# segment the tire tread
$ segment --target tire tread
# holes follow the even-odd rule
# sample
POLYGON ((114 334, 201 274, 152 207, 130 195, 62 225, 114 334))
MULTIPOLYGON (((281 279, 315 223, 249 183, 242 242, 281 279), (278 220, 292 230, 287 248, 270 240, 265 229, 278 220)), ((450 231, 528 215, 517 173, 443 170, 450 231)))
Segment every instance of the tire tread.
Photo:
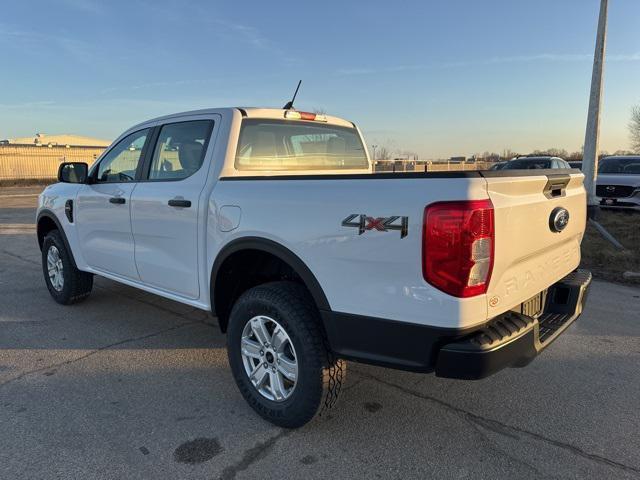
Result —
POLYGON ((293 418, 278 417, 277 412, 255 398, 256 393, 250 390, 252 386, 246 382, 236 380, 244 397, 257 412, 266 419, 280 426, 291 428, 299 427, 334 406, 339 396, 346 372, 346 364, 343 360, 335 358, 329 347, 328 341, 322 325, 319 313, 308 291, 301 285, 288 281, 278 281, 260 285, 249 290, 242 295, 232 309, 231 321, 233 321, 234 313, 246 303, 257 301, 279 306, 288 313, 289 318, 296 322, 299 334, 306 343, 307 361, 312 363, 321 376, 320 392, 311 392, 312 400, 305 402, 305 408, 293 418))
POLYGON ((89 296, 92 290, 93 284, 93 274, 78 270, 73 264, 71 260, 71 254, 67 249, 59 231, 57 229, 49 232, 44 239, 42 251, 43 259, 43 272, 45 276, 45 281, 52 296, 56 302, 65 305, 69 305, 81 302, 89 296), (46 267, 46 253, 50 242, 54 244, 63 256, 63 261, 65 272, 65 285, 70 284, 70 289, 66 292, 57 292, 51 287, 47 278, 46 267))

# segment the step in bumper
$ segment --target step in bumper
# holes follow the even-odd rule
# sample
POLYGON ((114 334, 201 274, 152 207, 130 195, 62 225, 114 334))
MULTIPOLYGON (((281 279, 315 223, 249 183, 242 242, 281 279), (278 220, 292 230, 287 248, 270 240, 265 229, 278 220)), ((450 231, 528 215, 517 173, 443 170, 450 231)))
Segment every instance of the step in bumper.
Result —
POLYGON ((521 367, 526 365, 547 347, 581 315, 587 296, 592 277, 591 272, 584 270, 576 270, 550 287, 547 292, 545 306, 540 316, 534 317, 511 311, 494 318, 478 330, 466 337, 445 345, 439 350, 435 371, 437 376, 448 378, 467 379, 479 379, 484 378, 506 367, 521 367))

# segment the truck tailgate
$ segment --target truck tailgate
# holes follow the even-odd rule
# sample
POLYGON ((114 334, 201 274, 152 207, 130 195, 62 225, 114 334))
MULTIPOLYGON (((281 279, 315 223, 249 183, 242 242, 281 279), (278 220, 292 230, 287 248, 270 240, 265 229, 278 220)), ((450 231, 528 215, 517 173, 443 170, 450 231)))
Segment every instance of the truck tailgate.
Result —
POLYGON ((495 253, 493 270, 486 296, 490 318, 508 310, 531 298, 575 269, 580 261, 580 244, 586 225, 586 198, 582 173, 543 173, 539 175, 529 171, 523 176, 505 176, 505 171, 497 175, 485 174, 489 196, 495 208, 495 253), (567 210, 570 218, 563 229, 562 220, 554 225, 554 218, 563 209, 567 210))

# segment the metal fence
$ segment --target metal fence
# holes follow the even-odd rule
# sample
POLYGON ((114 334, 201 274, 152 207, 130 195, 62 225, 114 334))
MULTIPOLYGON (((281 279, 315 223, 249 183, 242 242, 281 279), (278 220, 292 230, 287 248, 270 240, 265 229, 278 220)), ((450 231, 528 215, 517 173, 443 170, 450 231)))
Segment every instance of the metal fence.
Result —
MULTIPOLYGON (((56 178, 59 165, 63 162, 74 161, 82 161, 91 165, 100 154, 104 151, 105 147, 77 146, 48 146, 7 144, 9 145, 0 145, 0 181, 29 180, 51 180, 56 178)), ((483 161, 467 162, 396 161, 376 161, 374 165, 374 172, 412 172, 480 170, 488 168, 492 163, 483 161)))
POLYGON ((402 172, 422 172, 445 171, 461 171, 484 170, 489 168, 494 163, 485 161, 463 162, 445 162, 415 161, 376 161, 374 164, 374 172, 381 172, 397 173, 402 172))
POLYGON ((11 144, 7 145, 0 145, 0 181, 23 180, 47 180, 56 178, 59 165, 63 162, 74 161, 83 161, 91 165, 100 154, 104 151, 105 147, 77 146, 47 146, 11 144))

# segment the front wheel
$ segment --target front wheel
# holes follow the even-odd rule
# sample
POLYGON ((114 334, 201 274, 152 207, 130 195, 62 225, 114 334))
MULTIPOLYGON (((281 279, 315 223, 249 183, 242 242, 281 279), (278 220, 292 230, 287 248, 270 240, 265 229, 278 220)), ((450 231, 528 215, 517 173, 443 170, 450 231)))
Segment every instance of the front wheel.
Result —
POLYGON ((54 300, 60 304, 67 305, 82 301, 90 294, 93 284, 93 274, 78 270, 73 264, 70 253, 67 249, 61 235, 56 229, 47 234, 43 242, 42 251, 42 265, 45 282, 50 293, 54 300))
POLYGON ((230 316, 228 332, 228 355, 233 375, 242 395, 252 408, 265 419, 281 427, 296 428, 305 424, 321 411, 333 405, 337 398, 346 372, 346 362, 333 358, 320 324, 319 313, 307 291, 301 286, 292 282, 273 282, 250 289, 241 296, 234 306, 230 316))

